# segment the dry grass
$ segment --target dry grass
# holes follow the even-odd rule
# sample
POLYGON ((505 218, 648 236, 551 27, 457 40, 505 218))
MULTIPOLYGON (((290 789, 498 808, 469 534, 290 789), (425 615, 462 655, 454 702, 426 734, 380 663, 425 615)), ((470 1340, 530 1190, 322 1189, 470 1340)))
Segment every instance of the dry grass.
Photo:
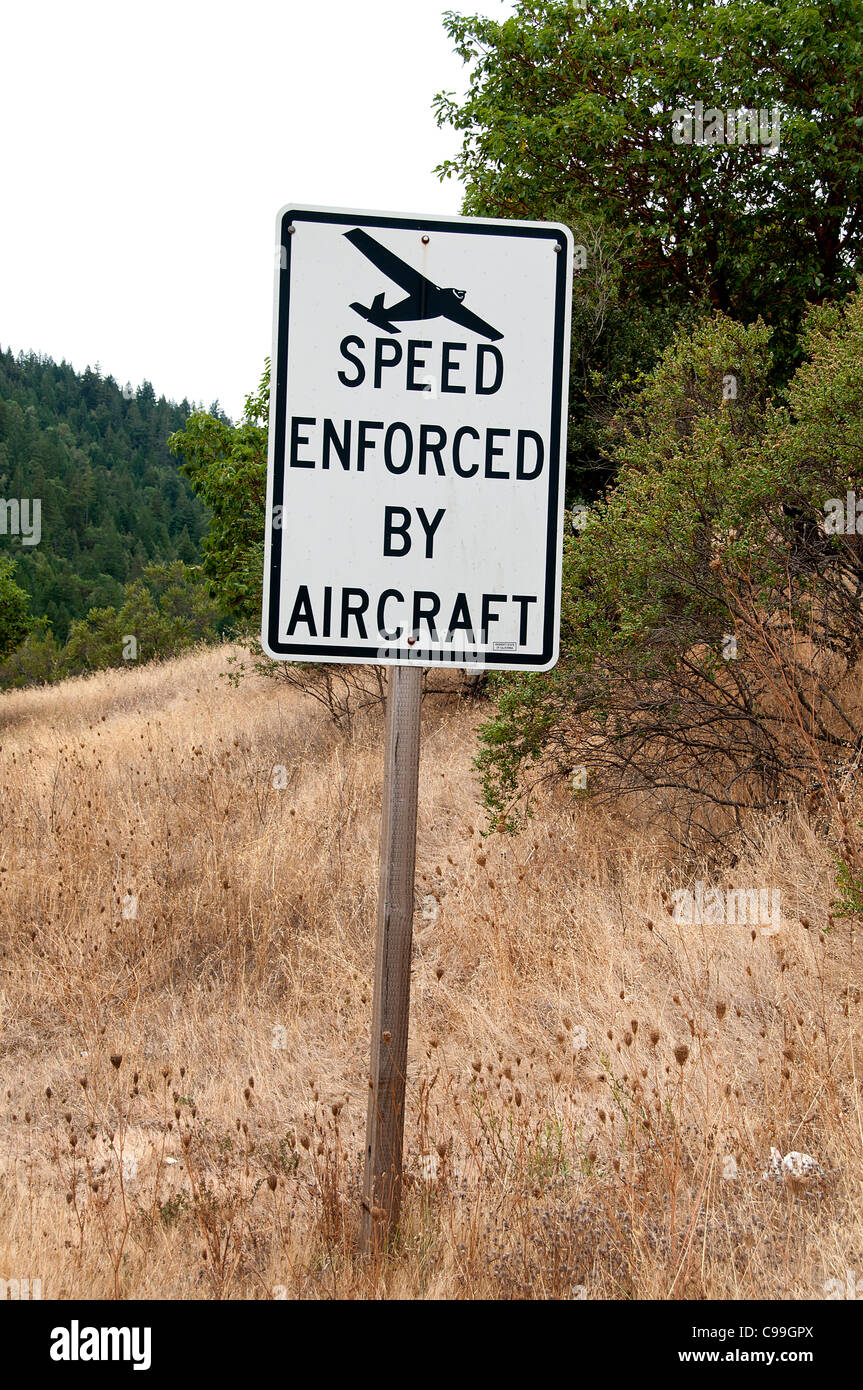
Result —
POLYGON ((829 855, 804 821, 765 828, 758 857, 709 883, 781 889, 783 928, 774 938, 735 927, 675 924, 667 896, 684 877, 669 848, 637 827, 563 798, 545 800, 522 837, 484 839, 471 766, 477 710, 454 703, 424 712, 407 1133, 408 1179, 400 1238, 388 1255, 366 1265, 355 1255, 366 1101, 381 780, 381 719, 372 713, 342 742, 310 701, 255 677, 235 688, 223 678, 229 651, 213 649, 170 663, 0 697, 0 1278, 41 1278, 44 1297, 359 1297, 820 1298, 827 1280, 863 1270, 860 959, 851 921, 828 921, 833 879, 829 855), (762 1180, 771 1146, 814 1154, 826 1174, 807 1185, 762 1180))

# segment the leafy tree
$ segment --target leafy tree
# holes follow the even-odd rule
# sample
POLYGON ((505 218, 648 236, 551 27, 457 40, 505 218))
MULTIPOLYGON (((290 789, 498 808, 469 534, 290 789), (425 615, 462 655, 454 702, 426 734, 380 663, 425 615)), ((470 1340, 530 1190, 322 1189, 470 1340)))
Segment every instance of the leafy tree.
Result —
POLYGON ((212 640, 219 628, 220 615, 218 603, 210 596, 209 586, 199 567, 190 567, 177 560, 168 565, 147 566, 141 579, 126 586, 125 601, 118 615, 118 623, 122 633, 136 636, 138 645, 138 659, 144 661, 157 657, 164 659, 178 654, 197 641, 212 640))
POLYGON ((167 445, 182 462, 182 470, 210 513, 209 531, 203 543, 203 571, 212 580, 225 613, 242 622, 258 621, 261 606, 264 547, 270 366, 268 359, 257 391, 246 398, 243 420, 235 427, 223 415, 202 411, 193 412, 183 430, 171 434, 167 445))
POLYGON ((103 669, 120 664, 123 649, 122 632, 116 609, 112 607, 92 608, 83 619, 75 620, 71 625, 68 637, 60 656, 60 675, 71 675, 103 669))
POLYGON ((593 0, 584 10, 561 0, 522 0, 504 21, 447 13, 444 25, 472 74, 464 101, 442 92, 436 100, 438 120, 462 134, 462 150, 439 171, 465 180, 467 213, 521 217, 558 217, 569 222, 587 253, 586 272, 576 271, 572 454, 573 482, 594 488, 590 471, 603 461, 595 422, 607 419, 640 368, 650 364, 675 330, 708 307, 748 323, 760 318, 775 330, 772 376, 786 380, 797 361, 797 333, 808 302, 841 297, 852 289, 863 251, 863 0, 831 0, 818 7, 791 0, 731 0, 712 6, 696 0, 593 0), (674 117, 700 100, 704 109, 778 111, 779 145, 675 143, 674 117), (606 304, 604 319, 595 315, 597 297, 606 304))
POLYGON ((31 626, 27 594, 14 582, 15 563, 8 558, 0 557, 0 661, 13 651, 25 638, 31 626))

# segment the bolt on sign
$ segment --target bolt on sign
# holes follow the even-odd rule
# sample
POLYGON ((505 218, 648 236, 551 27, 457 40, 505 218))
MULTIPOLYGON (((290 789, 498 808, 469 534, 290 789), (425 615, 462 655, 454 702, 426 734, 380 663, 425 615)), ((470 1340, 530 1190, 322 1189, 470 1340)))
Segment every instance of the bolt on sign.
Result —
POLYGON ((545 671, 557 661, 572 266, 572 234, 561 225, 488 219, 400 216, 289 205, 279 213, 262 646, 274 659, 545 671))

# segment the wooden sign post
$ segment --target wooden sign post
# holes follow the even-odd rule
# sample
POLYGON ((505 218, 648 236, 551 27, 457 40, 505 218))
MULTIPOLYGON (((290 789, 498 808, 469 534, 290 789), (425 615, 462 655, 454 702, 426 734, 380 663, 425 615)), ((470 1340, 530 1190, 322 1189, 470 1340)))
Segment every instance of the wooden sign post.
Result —
POLYGON ((558 657, 573 238, 563 225, 494 219, 401 215, 292 204, 278 215, 261 647, 274 660, 390 666, 362 1241, 367 1252, 385 1240, 400 1215, 416 835, 421 680, 423 667, 536 672, 550 670, 558 657))
POLYGON ((398 1221, 401 1194, 414 892, 422 674, 421 667, 397 666, 390 668, 385 733, 385 757, 371 1059, 361 1234, 361 1247, 366 1254, 374 1250, 398 1221))

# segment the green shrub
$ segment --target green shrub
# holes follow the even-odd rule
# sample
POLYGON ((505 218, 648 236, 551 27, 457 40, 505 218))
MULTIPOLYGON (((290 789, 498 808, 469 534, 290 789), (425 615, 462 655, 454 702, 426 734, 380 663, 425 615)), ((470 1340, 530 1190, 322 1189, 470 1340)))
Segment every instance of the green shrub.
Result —
POLYGON ((674 820, 683 836, 724 833, 748 807, 781 807, 803 794, 828 794, 831 777, 853 757, 861 737, 854 699, 845 685, 861 654, 863 569, 857 537, 824 534, 825 503, 863 481, 863 292, 844 307, 819 310, 808 321, 805 343, 811 359, 795 376, 785 403, 771 401, 769 333, 761 322, 745 327, 718 314, 675 340, 625 415, 613 422, 609 440, 619 472, 617 485, 588 513, 586 527, 565 539, 560 663, 550 674, 495 679, 497 712, 481 733, 485 804, 500 824, 513 824, 524 811, 536 780, 564 778, 584 767, 588 793, 635 796, 674 820))
POLYGON ((119 611, 113 607, 93 608, 85 618, 72 623, 66 644, 59 655, 57 670, 58 675, 70 675, 123 665, 127 661, 143 662, 175 656, 198 641, 212 640, 218 636, 219 610, 200 568, 175 561, 165 565, 154 565, 145 569, 142 578, 125 586, 125 600, 119 611))
POLYGON ((49 621, 44 618, 37 620, 23 641, 0 665, 0 689, 19 688, 50 683, 55 679, 60 649, 52 633, 49 621))
POLYGON ((7 558, 0 557, 0 659, 4 658, 22 642, 30 628, 29 603, 26 593, 14 582, 15 562, 7 558))

